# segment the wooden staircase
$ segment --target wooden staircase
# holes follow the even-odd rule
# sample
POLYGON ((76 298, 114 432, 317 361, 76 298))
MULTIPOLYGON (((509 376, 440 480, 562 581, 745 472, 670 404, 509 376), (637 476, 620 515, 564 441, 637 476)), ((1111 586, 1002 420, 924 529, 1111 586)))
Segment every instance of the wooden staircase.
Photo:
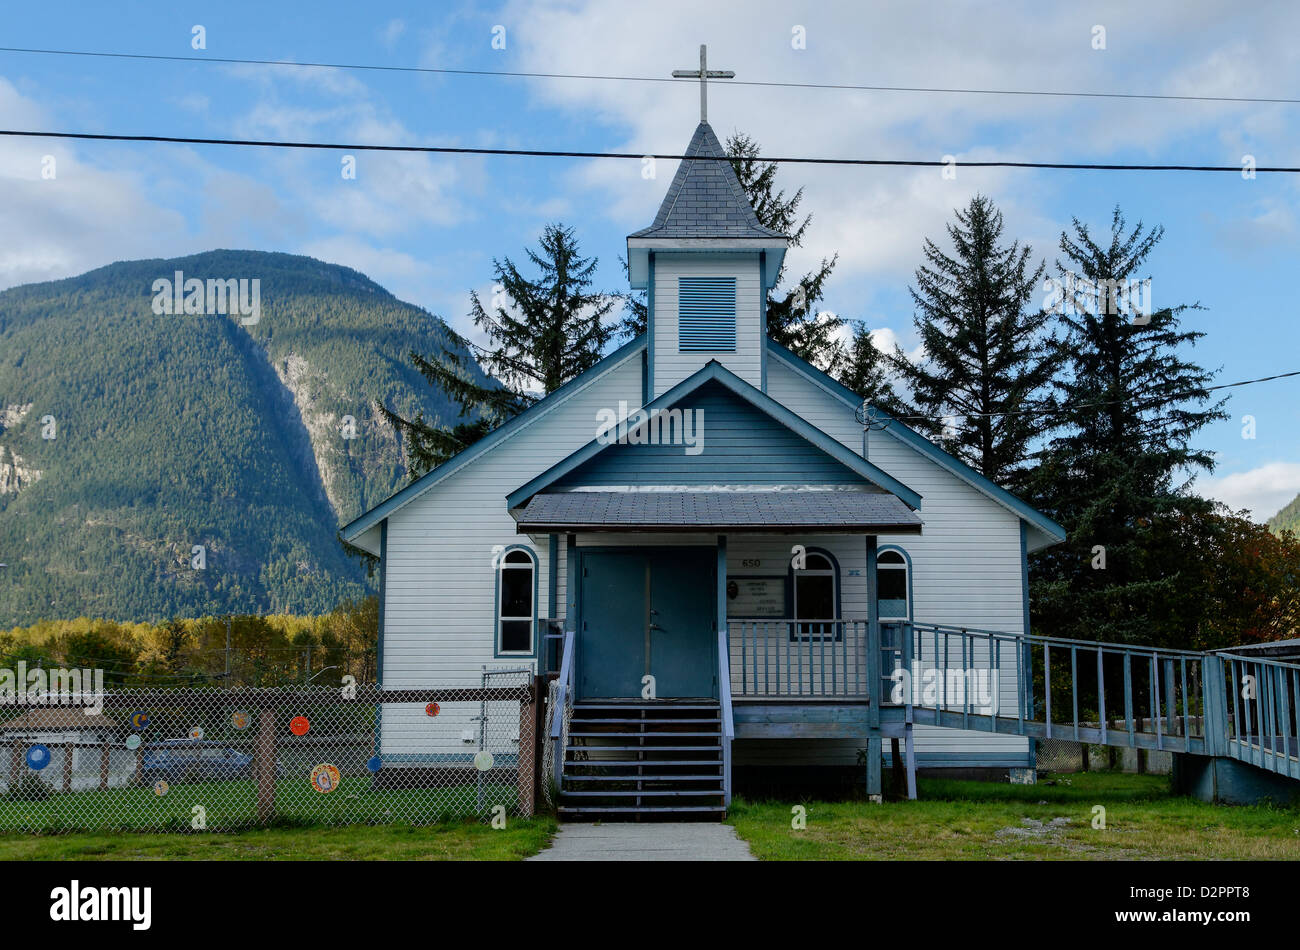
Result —
POLYGON ((713 700, 661 700, 653 701, 594 701, 574 704, 561 776, 559 815, 567 820, 718 820, 725 814, 723 739, 720 703, 713 700))

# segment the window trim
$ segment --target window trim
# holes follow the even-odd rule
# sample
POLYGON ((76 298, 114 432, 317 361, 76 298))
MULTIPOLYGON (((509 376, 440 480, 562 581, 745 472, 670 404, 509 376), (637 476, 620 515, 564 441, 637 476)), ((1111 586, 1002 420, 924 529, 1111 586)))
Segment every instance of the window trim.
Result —
POLYGON ((894 544, 878 546, 876 553, 876 576, 871 579, 876 610, 876 616, 879 622, 888 623, 911 622, 913 618, 914 601, 913 594, 913 564, 909 553, 901 546, 894 544), (903 558, 903 566, 885 566, 884 570, 901 570, 905 572, 906 607, 905 616, 894 616, 886 617, 881 614, 879 591, 879 572, 882 568, 878 557, 885 552, 895 552, 903 558))
MULTIPOLYGON (((790 620, 788 635, 791 642, 806 641, 837 641, 843 639, 843 624, 836 624, 833 635, 798 632, 797 590, 796 575, 807 573, 807 570, 796 571, 792 559, 787 568, 787 602, 789 606, 790 620)), ((830 551, 822 548, 809 546, 805 548, 805 555, 818 555, 826 558, 830 565, 830 574, 832 578, 834 618, 817 618, 818 619, 838 621, 842 619, 842 584, 841 569, 838 561, 830 551)))
POLYGON ((535 551, 523 544, 512 544, 500 552, 494 574, 494 635, 493 652, 494 658, 535 658, 537 649, 538 607, 540 560, 535 551), (502 617, 502 572, 506 570, 523 570, 523 565, 506 567, 506 556, 516 551, 521 551, 527 555, 531 563, 528 569, 532 571, 531 617, 502 617), (530 645, 527 651, 506 651, 502 649, 502 621, 518 622, 526 619, 530 625, 530 645))

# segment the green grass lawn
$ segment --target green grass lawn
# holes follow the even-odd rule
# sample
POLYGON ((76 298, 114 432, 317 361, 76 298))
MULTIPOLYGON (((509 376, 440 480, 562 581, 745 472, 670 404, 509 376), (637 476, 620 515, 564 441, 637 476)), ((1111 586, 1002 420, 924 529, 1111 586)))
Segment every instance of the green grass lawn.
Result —
POLYGON ((1291 808, 1213 805, 1171 795, 1166 777, 1105 772, 1040 776, 1036 786, 920 779, 917 802, 891 801, 879 806, 862 801, 828 802, 735 802, 728 819, 761 860, 947 860, 973 859, 1068 860, 1244 859, 1259 860, 1300 860, 1300 810, 1291 808), (807 809, 807 829, 792 830, 792 807, 800 803, 807 809), (1105 807, 1105 829, 1093 829, 1094 806, 1105 807))
POLYGON ((498 830, 472 819, 425 826, 395 825, 273 828, 224 834, 203 832, 180 834, 78 833, 51 835, 0 835, 0 860, 312 860, 521 860, 546 846, 557 827, 553 819, 542 817, 530 819, 508 819, 506 828, 498 830))
MULTIPOLYGON (((9 797, 0 797, 0 831, 192 831, 195 806, 202 806, 207 828, 218 832, 257 826, 257 794, 252 781, 230 781, 171 785, 166 796, 157 796, 152 787, 129 787, 54 794, 43 801, 22 801, 9 797)), ((369 777, 347 777, 329 794, 316 793, 305 779, 280 779, 276 791, 276 814, 281 824, 409 823, 424 824, 477 814, 479 788, 474 784, 440 788, 390 789, 376 788, 369 777)), ((485 811, 498 802, 514 808, 516 792, 513 787, 496 783, 483 786, 485 811)))

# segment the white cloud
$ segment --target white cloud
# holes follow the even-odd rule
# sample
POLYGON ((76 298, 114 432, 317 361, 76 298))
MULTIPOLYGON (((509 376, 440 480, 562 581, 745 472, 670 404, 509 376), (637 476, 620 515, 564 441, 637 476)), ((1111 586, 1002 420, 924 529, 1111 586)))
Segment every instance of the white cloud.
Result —
MULTIPOLYGON (((1252 28, 1237 12, 1198 0, 1173 8, 1117 2, 1093 4, 1086 20, 1066 9, 1041 5, 1018 12, 1019 28, 1007 30, 981 5, 953 5, 937 18, 914 4, 822 4, 793 13, 781 0, 701 5, 693 0, 665 0, 631 25, 626 4, 605 0, 513 0, 501 18, 512 27, 512 52, 525 70, 666 77, 673 67, 693 67, 697 42, 708 42, 710 66, 735 70, 738 80, 808 83, 872 83, 911 86, 1257 96, 1300 82, 1300 60, 1290 54, 1291 27, 1252 28), (1091 49, 1091 24, 1108 26, 1108 50, 1091 49), (807 50, 790 48, 794 23, 807 27, 807 50)), ((967 95, 750 86, 710 83, 709 118, 720 138, 739 128, 757 138, 767 155, 938 159, 951 152, 960 160, 1013 156, 1031 159, 1104 158, 1123 150, 1163 154, 1174 144, 1220 161, 1238 161, 1241 149, 1215 140, 1225 126, 1240 131, 1257 155, 1293 152, 1295 130, 1282 106, 1058 97, 967 95)), ((841 263, 828 289, 830 303, 852 312, 837 296, 845 285, 856 288, 906 279, 918 260, 923 237, 941 238, 953 212, 977 190, 993 196, 1005 215, 1009 235, 1025 235, 1049 264, 1061 227, 1036 210, 1070 184, 1067 177, 959 167, 957 182, 942 181, 937 169, 853 168, 785 165, 777 180, 805 188, 804 209, 816 212, 806 248, 791 251, 791 275, 838 251, 841 263)), ((539 80, 526 86, 535 101, 626 132, 609 148, 636 153, 678 151, 696 122, 696 84, 539 80)), ((605 193, 600 211, 629 230, 648 223, 675 168, 660 161, 656 181, 644 182, 636 162, 591 162, 576 166, 567 181, 573 190, 605 193)), ((1245 224, 1278 232, 1291 224, 1279 212, 1245 224)), ((1269 14, 1296 22, 1297 12, 1274 10, 1269 14)))
POLYGON ((1193 487, 1200 496, 1220 500, 1233 510, 1248 509, 1255 521, 1264 522, 1300 494, 1300 463, 1274 462, 1246 471, 1219 477, 1199 478, 1193 487))
POLYGON ((391 48, 406 30, 406 26, 405 21, 399 18, 394 18, 386 23, 378 32, 380 40, 385 46, 391 48))

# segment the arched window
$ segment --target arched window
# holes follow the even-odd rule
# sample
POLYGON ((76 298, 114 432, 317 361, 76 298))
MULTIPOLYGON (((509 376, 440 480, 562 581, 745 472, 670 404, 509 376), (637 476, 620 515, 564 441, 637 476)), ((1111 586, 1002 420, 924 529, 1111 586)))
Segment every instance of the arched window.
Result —
POLYGON ((791 593, 793 617, 798 623, 794 624, 791 634, 792 638, 832 638, 838 635, 838 624, 830 622, 839 619, 840 599, 838 564, 827 552, 809 550, 806 554, 806 564, 801 568, 791 567, 791 593))
POLYGON ((536 609, 536 558, 530 550, 518 546, 505 552, 499 564, 497 587, 497 655, 532 655, 534 650, 535 613, 536 609))
POLYGON ((910 563, 905 552, 900 549, 890 547, 881 549, 877 555, 876 580, 878 613, 881 621, 911 620, 911 590, 910 563))

